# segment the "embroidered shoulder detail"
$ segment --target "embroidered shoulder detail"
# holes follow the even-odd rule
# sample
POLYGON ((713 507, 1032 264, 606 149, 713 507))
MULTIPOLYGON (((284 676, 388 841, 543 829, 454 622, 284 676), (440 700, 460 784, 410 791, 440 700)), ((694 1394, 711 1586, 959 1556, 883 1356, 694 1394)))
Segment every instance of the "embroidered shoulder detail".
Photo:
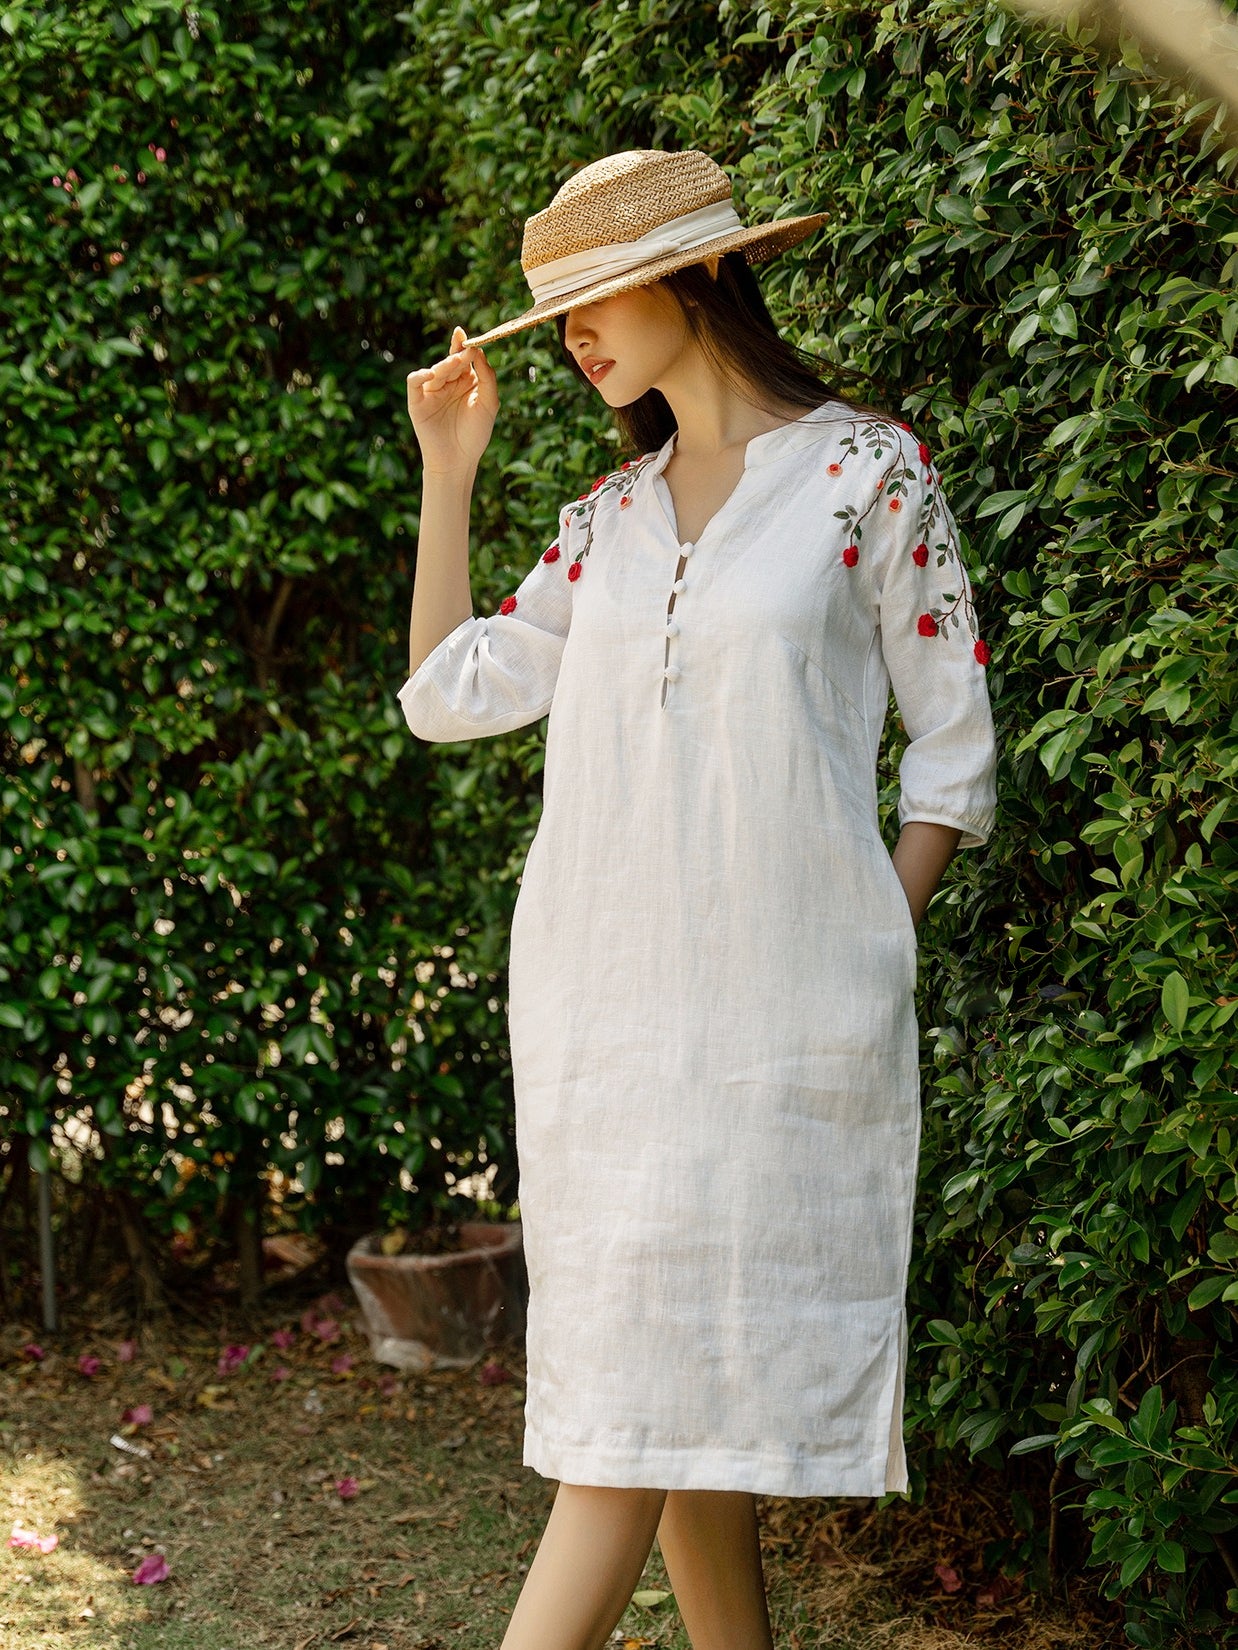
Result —
POLYGON ((934 580, 939 592, 935 601, 930 595, 916 622, 918 635, 927 639, 947 635, 953 630, 964 629, 977 662, 986 666, 992 657, 988 644, 979 637, 976 617, 955 531, 941 493, 941 481, 928 444, 916 437, 909 424, 871 416, 857 416, 841 440, 843 455, 825 466, 828 477, 842 476, 847 462, 866 456, 884 466, 864 506, 842 502, 833 515, 842 523, 847 545, 840 558, 849 569, 860 561, 865 527, 875 517, 918 513, 914 531, 909 520, 901 536, 910 547, 905 551, 918 569, 928 569, 931 561, 934 572, 916 581, 923 586, 934 580))
POLYGON ((901 464, 889 487, 891 510, 897 501, 911 509, 914 497, 910 489, 920 484, 919 516, 915 532, 907 536, 916 542, 908 552, 917 569, 925 570, 916 581, 921 586, 937 584, 938 593, 935 600, 930 596, 926 609, 917 619, 917 633, 924 638, 940 637, 961 629, 972 644, 973 655, 982 666, 990 661, 990 649, 979 636, 975 611, 953 524, 942 497, 940 476, 933 463, 929 446, 908 436, 901 464))
POLYGON ((573 520, 585 520, 586 530, 583 545, 575 552, 567 567, 567 577, 570 582, 576 582, 581 576, 584 561, 591 549, 594 530, 594 520, 597 507, 603 497, 610 495, 617 497, 619 510, 630 507, 633 487, 639 474, 657 456, 656 452, 646 454, 637 459, 627 461, 617 470, 598 478, 587 493, 582 494, 565 512, 565 527, 573 520))
MULTIPOLYGON (((909 466, 910 455, 918 447, 908 425, 881 416, 858 413, 846 421, 847 427, 839 439, 842 455, 824 464, 825 474, 831 478, 844 476, 848 464, 868 462, 882 466, 882 471, 872 488, 872 495, 864 505, 848 502, 840 486, 839 506, 832 514, 843 524, 842 530, 848 544, 841 558, 847 567, 856 567, 861 557, 865 527, 882 504, 890 514, 898 515, 904 509, 906 488, 916 473, 909 466)), ((928 446, 919 443, 918 452, 928 457, 928 446)))

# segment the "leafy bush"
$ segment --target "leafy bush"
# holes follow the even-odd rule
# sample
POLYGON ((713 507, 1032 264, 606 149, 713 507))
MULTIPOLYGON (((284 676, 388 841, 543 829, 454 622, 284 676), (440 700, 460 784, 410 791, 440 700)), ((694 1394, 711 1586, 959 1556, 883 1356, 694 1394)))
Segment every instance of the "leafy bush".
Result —
POLYGON ((426 346, 418 312, 417 190, 431 187, 406 161, 393 216, 387 175, 393 150, 414 158, 423 142, 389 92, 404 33, 383 7, 245 6, 94 5, 4 11, 0 119, 13 162, 0 181, 4 300, 11 346, 0 363, 5 419, 4 643, 16 669, 0 685, 5 762, 0 935, 3 1126, 10 1160, 46 1164, 53 1118, 69 1126, 78 1150, 57 1153, 86 1184, 114 1194, 133 1245, 154 1250, 173 1232, 240 1241, 251 1294, 261 1265, 256 1239, 272 1198, 286 1220, 325 1225, 339 1239, 384 1217, 424 1217, 449 1189, 449 1176, 504 1162, 511 1197, 510 1108, 496 986, 453 956, 457 929, 478 903, 433 876, 437 852, 424 813, 431 764, 409 739, 398 704, 417 512, 402 374, 426 346))
MULTIPOLYGON (((521 222, 580 164, 623 146, 701 147, 731 168, 742 212, 831 211, 823 235, 768 267, 764 284, 778 319, 849 387, 902 413, 935 448, 969 545, 1003 750, 998 832, 953 867, 924 934, 926 1101, 908 1401, 916 1495, 937 1460, 960 1449, 1007 1474, 1018 1531, 1006 1563, 1056 1574, 1077 1514, 1134 1645, 1221 1644, 1237 1597, 1235 1085, 1235 477, 1230 436, 1238 384, 1234 152, 1210 107, 1158 80, 1130 41, 1108 56, 1083 26, 1042 34, 980 0, 780 0, 755 11, 683 0, 528 6, 243 4, 198 12, 196 39, 175 7, 88 3, 72 28, 49 11, 10 7, 2 118, 17 158, 0 213, 9 328, 7 640, 21 674, 0 708, 8 759, 1 966, 17 1049, 0 1069, 9 1138, 41 1138, 49 1114, 93 1116, 114 1182, 142 1188, 156 1223, 192 1205, 160 1201, 178 1153, 194 1161, 198 1219, 242 1158, 251 1181, 319 1158, 323 1176, 299 1218, 332 1219, 359 1185, 389 1197, 392 1164, 430 1135, 511 1166, 502 1004, 506 920, 537 806, 537 733, 426 751, 406 736, 397 712, 417 489, 402 374, 528 300, 518 265, 521 222), (132 170, 153 140, 170 156, 136 186, 132 170)), ((504 407, 474 501, 475 597, 483 612, 509 591, 541 548, 557 507, 618 452, 545 327, 494 346, 504 407)))

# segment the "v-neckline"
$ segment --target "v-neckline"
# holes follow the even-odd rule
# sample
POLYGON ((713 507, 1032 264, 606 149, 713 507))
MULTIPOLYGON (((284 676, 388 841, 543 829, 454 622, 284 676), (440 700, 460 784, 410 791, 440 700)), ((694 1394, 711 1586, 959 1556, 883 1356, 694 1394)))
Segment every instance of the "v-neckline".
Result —
POLYGON ((731 491, 704 524, 694 540, 681 540, 673 496, 663 473, 674 454, 678 436, 677 428, 660 450, 653 474, 654 492, 677 548, 682 550, 685 545, 696 546, 737 497, 753 464, 754 456, 759 457, 767 445, 773 451, 787 431, 796 432, 817 419, 828 402, 807 412, 797 419, 787 421, 752 437, 745 446, 743 466, 731 491))
POLYGON ((676 545, 680 550, 689 545, 695 547, 718 519, 727 509, 738 494, 747 473, 747 466, 741 470, 731 491, 709 517, 694 540, 681 540, 677 516, 672 493, 661 468, 654 476, 654 488, 659 504, 676 545))

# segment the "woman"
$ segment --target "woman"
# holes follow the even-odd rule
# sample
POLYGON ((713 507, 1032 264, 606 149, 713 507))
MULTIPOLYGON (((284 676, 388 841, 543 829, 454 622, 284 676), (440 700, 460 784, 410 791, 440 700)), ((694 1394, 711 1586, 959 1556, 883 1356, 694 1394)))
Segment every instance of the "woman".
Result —
POLYGON ((498 733, 548 715, 543 812, 513 915, 509 1006, 522 1215, 530 1280, 525 1462, 560 1484, 502 1650, 597 1650, 626 1606, 656 1533, 694 1650, 770 1650, 755 1495, 874 1495, 908 1487, 901 1429, 906 1331, 905 1298, 919 1134, 914 930, 956 846, 983 843, 993 816, 993 731, 967 581, 929 452, 902 425, 844 403, 778 335, 747 265, 799 241, 823 221, 818 215, 743 228, 725 174, 703 154, 630 151, 585 167, 526 226, 521 260, 536 302, 526 313, 471 341, 457 327, 447 358, 408 376, 409 408, 426 470, 403 709, 414 734, 439 741, 498 733), (558 535, 495 615, 473 617, 467 568, 470 489, 499 405, 484 343, 552 317, 577 372, 616 413, 638 456, 560 510, 558 535), (875 765, 891 682, 910 741, 900 769, 900 835, 892 860, 878 835, 875 765))

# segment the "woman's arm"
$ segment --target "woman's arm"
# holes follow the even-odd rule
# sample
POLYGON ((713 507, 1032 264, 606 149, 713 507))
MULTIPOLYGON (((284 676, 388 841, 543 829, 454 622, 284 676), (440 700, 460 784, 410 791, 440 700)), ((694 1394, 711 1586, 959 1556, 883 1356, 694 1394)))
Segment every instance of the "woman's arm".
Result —
POLYGON ((928 822, 910 821, 903 827, 893 854, 893 862, 905 892, 914 922, 918 926, 947 866, 955 852, 962 834, 961 830, 928 822))
POLYGON ((427 471, 424 475, 409 634, 409 672, 411 676, 440 642, 473 613, 469 568, 469 516, 475 470, 427 471))
POLYGON ((458 326, 453 331, 449 354, 432 367, 411 372, 407 378, 408 407, 423 459, 423 488, 409 635, 410 676, 446 636, 473 613, 468 566, 468 530, 471 495, 478 464, 489 441, 498 408, 496 379, 480 348, 464 348, 465 330, 458 326))

